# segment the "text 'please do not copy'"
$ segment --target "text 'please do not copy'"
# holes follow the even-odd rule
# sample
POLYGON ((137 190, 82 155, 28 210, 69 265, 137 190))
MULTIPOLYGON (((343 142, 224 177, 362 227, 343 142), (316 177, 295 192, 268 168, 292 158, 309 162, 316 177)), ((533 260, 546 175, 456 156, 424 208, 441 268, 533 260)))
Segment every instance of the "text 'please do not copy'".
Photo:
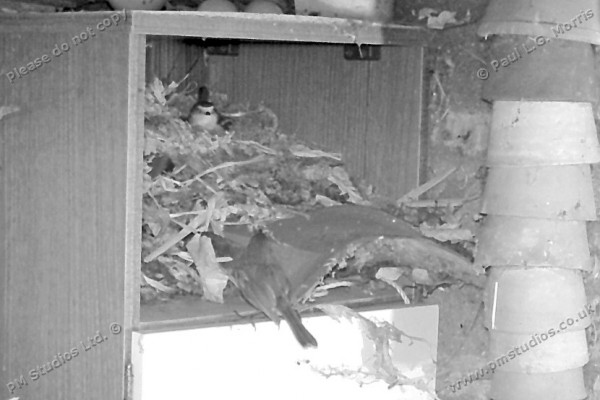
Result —
POLYGON ((12 83, 51 62, 54 57, 59 57, 64 54, 69 52, 72 48, 78 46, 87 41, 97 36, 97 33, 103 32, 113 27, 118 25, 126 20, 126 14, 124 13, 115 13, 101 20, 93 27, 89 26, 82 32, 72 37, 70 41, 55 44, 49 53, 40 56, 28 62, 22 66, 12 68, 10 71, 5 73, 6 78, 12 83))

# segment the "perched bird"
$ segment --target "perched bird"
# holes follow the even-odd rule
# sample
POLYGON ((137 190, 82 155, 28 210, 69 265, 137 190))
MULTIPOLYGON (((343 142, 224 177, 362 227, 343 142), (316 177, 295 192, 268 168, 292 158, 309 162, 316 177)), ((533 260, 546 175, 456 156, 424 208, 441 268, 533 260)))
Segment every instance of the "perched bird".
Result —
MULTIPOLYGON (((209 99, 210 96, 209 91, 205 86, 199 88, 197 101, 191 108, 188 116, 184 119, 188 121, 191 126, 204 129, 210 133, 215 133, 220 129, 219 116, 213 104, 209 99)), ((173 171, 175 165, 172 159, 167 154, 156 154, 149 166, 151 167, 150 176, 153 179, 166 172, 167 173, 173 171)))
POLYGON ((299 313, 290 299, 292 290, 289 279, 273 253, 275 241, 259 230, 251 239, 244 252, 231 263, 230 274, 234 283, 248 302, 272 320, 278 324, 281 317, 286 320, 298 342, 304 347, 317 347, 317 341, 303 324, 299 313))
POLYGON ((187 121, 194 127, 200 127, 210 132, 219 127, 219 116, 213 104, 209 99, 209 91, 205 86, 199 87, 198 99, 191 109, 187 121))

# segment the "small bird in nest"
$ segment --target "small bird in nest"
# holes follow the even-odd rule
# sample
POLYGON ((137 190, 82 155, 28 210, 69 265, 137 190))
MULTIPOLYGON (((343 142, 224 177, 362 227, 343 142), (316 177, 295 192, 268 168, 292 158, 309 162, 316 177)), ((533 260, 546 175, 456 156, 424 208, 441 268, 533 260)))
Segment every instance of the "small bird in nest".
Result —
POLYGON ((213 103, 209 100, 210 96, 209 89, 202 85, 199 89, 197 102, 191 107, 187 120, 191 126, 201 128, 211 132, 219 127, 219 116, 215 108, 213 103))
MULTIPOLYGON (((221 129, 220 122, 222 122, 219 115, 216 110, 213 103, 209 100, 210 93, 207 87, 201 86, 198 91, 198 100, 192 107, 187 117, 183 118, 193 127, 203 129, 210 133, 216 133, 221 129)), ((151 170, 149 174, 152 179, 165 172, 170 172, 174 169, 175 165, 172 159, 167 154, 157 154, 150 164, 151 170)))
POLYGON ((275 240, 269 237, 264 232, 258 231, 251 239, 243 253, 232 262, 228 270, 233 282, 238 288, 245 300, 269 318, 278 324, 281 318, 285 319, 298 342, 304 347, 317 347, 317 342, 313 335, 309 332, 303 324, 299 313, 294 307, 291 297, 292 288, 289 280, 279 261, 274 254, 275 240))

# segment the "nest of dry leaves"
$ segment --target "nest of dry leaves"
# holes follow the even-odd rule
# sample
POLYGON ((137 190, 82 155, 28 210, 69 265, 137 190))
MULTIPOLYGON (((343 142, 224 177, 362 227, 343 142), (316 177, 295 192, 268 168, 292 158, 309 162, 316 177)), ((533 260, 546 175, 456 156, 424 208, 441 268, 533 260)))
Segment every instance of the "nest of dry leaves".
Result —
POLYGON ((228 128, 210 132, 189 125, 184 119, 196 99, 176 84, 166 86, 158 79, 147 86, 145 98, 145 128, 142 251, 142 299, 185 293, 201 295, 211 300, 220 301, 228 279, 219 271, 218 262, 228 258, 217 258, 211 242, 203 233, 222 235, 225 225, 245 225, 252 227, 318 207, 346 203, 364 204, 368 203, 352 182, 342 163, 341 155, 310 147, 300 140, 279 132, 277 116, 263 105, 229 104, 223 95, 214 96, 216 106, 228 120, 228 128), (151 178, 155 158, 168 156, 174 165, 171 169, 151 178))

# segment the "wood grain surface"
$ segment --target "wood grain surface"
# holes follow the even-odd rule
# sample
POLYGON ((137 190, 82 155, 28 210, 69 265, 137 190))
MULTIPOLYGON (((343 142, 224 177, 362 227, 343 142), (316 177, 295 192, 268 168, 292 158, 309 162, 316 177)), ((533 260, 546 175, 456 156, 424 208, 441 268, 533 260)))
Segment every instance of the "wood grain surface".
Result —
MULTIPOLYGON (((0 38, 0 106, 17 106, 21 110, 0 120, 0 310, 0 383, 3 387, 2 396, 26 399, 122 399, 125 392, 123 375, 130 352, 132 324, 137 317, 140 241, 141 152, 144 61, 142 36, 131 36, 124 25, 101 32, 76 46, 71 40, 99 20, 80 19, 53 28, 44 34, 30 32, 4 33, 0 38), (11 82, 5 74, 45 54, 51 58, 49 62, 11 82), (29 372, 56 359, 54 369, 36 379, 29 372), (71 49, 59 56, 52 55, 53 47, 69 43, 71 49), (77 354, 61 364, 59 356, 75 350, 77 354), (5 386, 11 382, 25 386, 10 393, 5 386), (121 331, 112 333, 110 324, 119 324, 121 331), (96 346, 90 346, 98 332, 96 346)), ((38 26, 41 33, 48 27, 38 26)))
POLYGON ((429 31, 420 26, 389 25, 364 21, 322 17, 287 15, 241 13, 193 12, 169 11, 156 12, 142 11, 132 11, 133 32, 143 34, 188 36, 222 38, 289 41, 294 42, 307 42, 377 44, 390 44, 403 45, 424 43, 430 35, 429 31))
POLYGON ((157 77, 165 82, 180 82, 188 73, 190 77, 182 84, 181 89, 184 89, 188 83, 195 82, 201 84, 208 81, 208 69, 205 63, 203 48, 197 45, 205 42, 200 39, 191 39, 163 36, 149 36, 147 39, 146 58, 146 79, 148 82, 157 77))
POLYGON ((341 152, 351 174, 375 186, 378 193, 397 198, 417 186, 420 178, 422 138, 422 109, 423 49, 419 47, 383 47, 381 61, 348 61, 343 58, 343 46, 324 44, 300 44, 252 43, 241 45, 239 57, 215 56, 210 57, 210 85, 214 90, 227 93, 233 102, 265 103, 278 116, 282 132, 294 135, 332 151, 341 152))
POLYGON ((21 31, 60 31, 65 24, 76 24, 86 20, 92 23, 119 13, 132 26, 132 33, 146 35, 182 36, 198 37, 306 42, 373 44, 415 45, 424 44, 431 36, 431 32, 420 26, 391 25, 364 21, 322 17, 268 14, 167 11, 126 11, 105 11, 101 12, 74 12, 54 14, 50 17, 33 13, 29 14, 11 15, 0 17, 0 31, 12 32, 21 31))

